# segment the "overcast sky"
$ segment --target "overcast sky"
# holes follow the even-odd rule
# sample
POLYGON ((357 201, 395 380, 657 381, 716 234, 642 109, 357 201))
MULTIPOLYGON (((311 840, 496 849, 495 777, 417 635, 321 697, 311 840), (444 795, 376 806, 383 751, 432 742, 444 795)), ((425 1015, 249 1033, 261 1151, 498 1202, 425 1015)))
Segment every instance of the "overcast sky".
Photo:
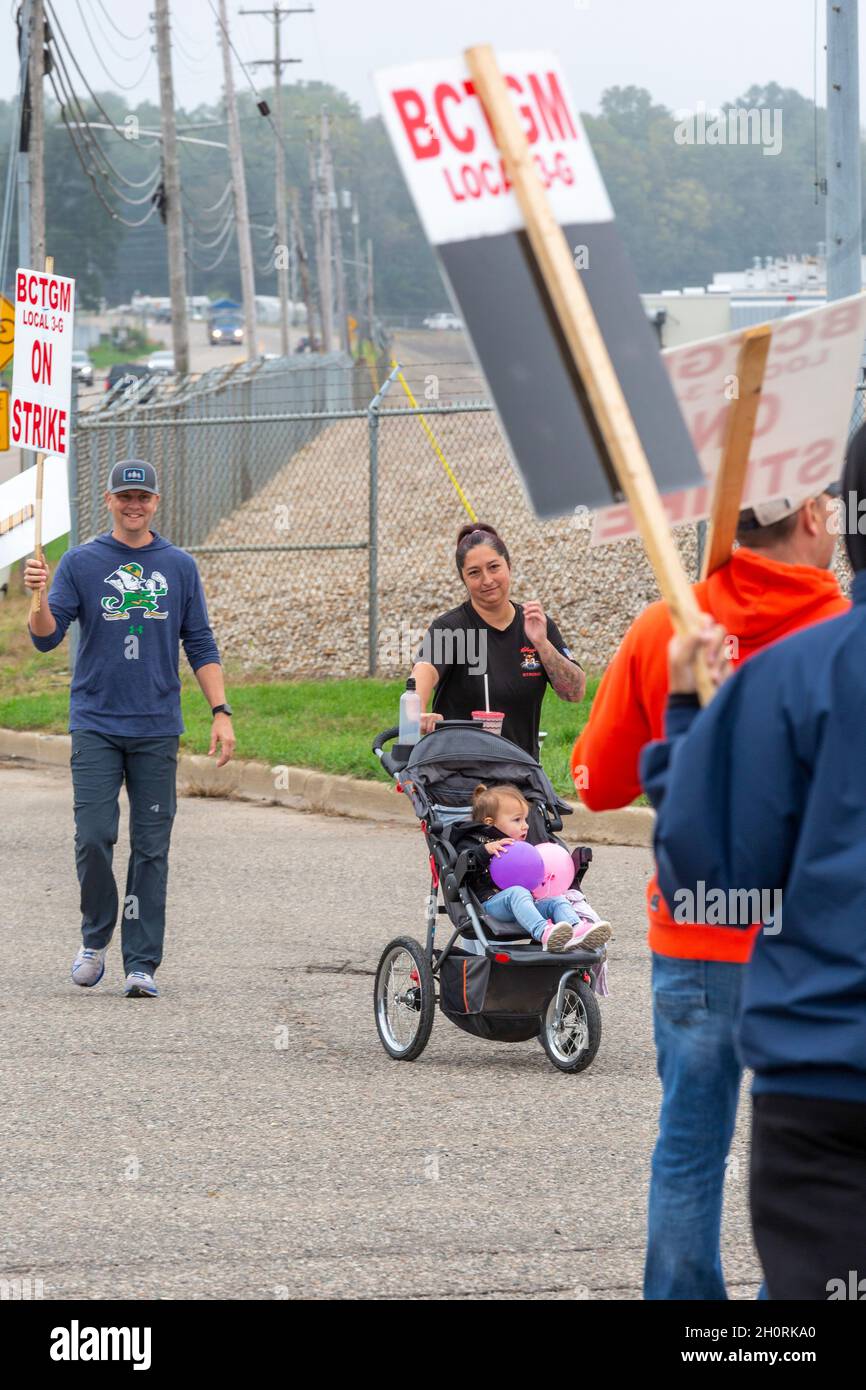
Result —
MULTIPOLYGON (((369 114, 378 109, 370 75, 376 68, 402 62, 451 56, 473 42, 493 42, 499 49, 542 47, 558 52, 570 77, 575 101, 582 111, 597 112, 601 93, 607 86, 636 84, 648 88, 655 99, 674 109, 694 109, 701 100, 710 110, 753 85, 773 80, 812 96, 816 0, 540 0, 315 0, 315 15, 294 14, 282 23, 284 53, 304 60, 284 70, 287 81, 323 79, 345 90, 369 114)), ((53 0, 55 12, 91 85, 98 91, 130 86, 129 103, 157 98, 156 68, 149 25, 150 0, 53 0)), ((175 90, 178 103, 188 108, 218 98, 223 83, 211 0, 172 0, 175 90)), ((242 9, 263 8, 268 0, 229 0, 230 25, 236 49, 245 63, 272 54, 272 21, 265 16, 240 15, 242 9)), ((11 98, 17 81, 12 4, 0 7, 7 42, 0 43, 0 96, 11 98)), ((818 99, 824 103, 824 0, 818 0, 818 99)), ((267 86, 270 74, 254 68, 253 79, 267 86)), ((861 27, 861 64, 866 53, 866 22, 861 27)), ((280 0, 285 6, 302 5, 309 0, 280 0)), ((238 72, 238 88, 247 84, 238 72)))

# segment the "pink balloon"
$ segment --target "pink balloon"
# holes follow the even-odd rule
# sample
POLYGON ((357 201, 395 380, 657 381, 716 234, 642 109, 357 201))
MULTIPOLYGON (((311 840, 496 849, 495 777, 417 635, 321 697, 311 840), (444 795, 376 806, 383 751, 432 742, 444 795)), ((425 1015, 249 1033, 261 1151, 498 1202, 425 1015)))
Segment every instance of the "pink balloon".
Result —
POLYGON ((542 858, 544 866, 544 876, 540 884, 532 890, 534 899, 562 896, 571 888, 575 873, 575 867, 571 855, 563 846, 549 841, 536 846, 542 858))

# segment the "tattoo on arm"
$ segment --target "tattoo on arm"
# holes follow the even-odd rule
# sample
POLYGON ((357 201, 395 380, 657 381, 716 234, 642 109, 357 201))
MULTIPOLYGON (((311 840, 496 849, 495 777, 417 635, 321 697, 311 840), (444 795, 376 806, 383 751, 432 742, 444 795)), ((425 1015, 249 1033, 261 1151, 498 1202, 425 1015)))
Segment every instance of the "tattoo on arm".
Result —
POLYGON ((585 673, 572 661, 561 654, 551 643, 543 655, 539 654, 552 686, 558 697, 566 701, 577 703, 583 699, 586 683, 585 673))

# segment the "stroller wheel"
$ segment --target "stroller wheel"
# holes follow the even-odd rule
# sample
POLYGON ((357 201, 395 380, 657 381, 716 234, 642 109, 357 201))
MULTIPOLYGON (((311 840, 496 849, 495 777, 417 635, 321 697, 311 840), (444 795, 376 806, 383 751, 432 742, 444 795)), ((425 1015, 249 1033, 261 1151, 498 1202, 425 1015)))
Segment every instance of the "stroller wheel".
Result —
POLYGON ((556 1023, 557 990, 553 992, 547 1005, 540 1034, 542 1045, 553 1065, 563 1072, 574 1073, 584 1070, 591 1064, 599 1048, 601 1039, 601 1013, 593 990, 583 981, 575 978, 570 981, 564 992, 562 1018, 556 1023))
POLYGON ((383 952, 376 972, 374 1002, 376 1025, 383 1047, 394 1060, 414 1060, 425 1048, 432 1030, 435 1005, 435 989, 432 968, 421 944, 412 938, 400 937, 390 942, 383 952))

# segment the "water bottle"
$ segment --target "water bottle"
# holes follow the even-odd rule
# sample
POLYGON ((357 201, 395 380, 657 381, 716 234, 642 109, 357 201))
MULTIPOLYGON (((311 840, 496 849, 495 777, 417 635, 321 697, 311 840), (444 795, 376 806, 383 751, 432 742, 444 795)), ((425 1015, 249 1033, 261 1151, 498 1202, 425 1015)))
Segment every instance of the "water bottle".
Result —
POLYGON ((399 720, 399 731, 398 742, 402 745, 415 745, 420 739, 420 729, 421 702, 416 690, 416 683, 414 677, 409 677, 406 682, 406 690, 400 697, 399 720))

